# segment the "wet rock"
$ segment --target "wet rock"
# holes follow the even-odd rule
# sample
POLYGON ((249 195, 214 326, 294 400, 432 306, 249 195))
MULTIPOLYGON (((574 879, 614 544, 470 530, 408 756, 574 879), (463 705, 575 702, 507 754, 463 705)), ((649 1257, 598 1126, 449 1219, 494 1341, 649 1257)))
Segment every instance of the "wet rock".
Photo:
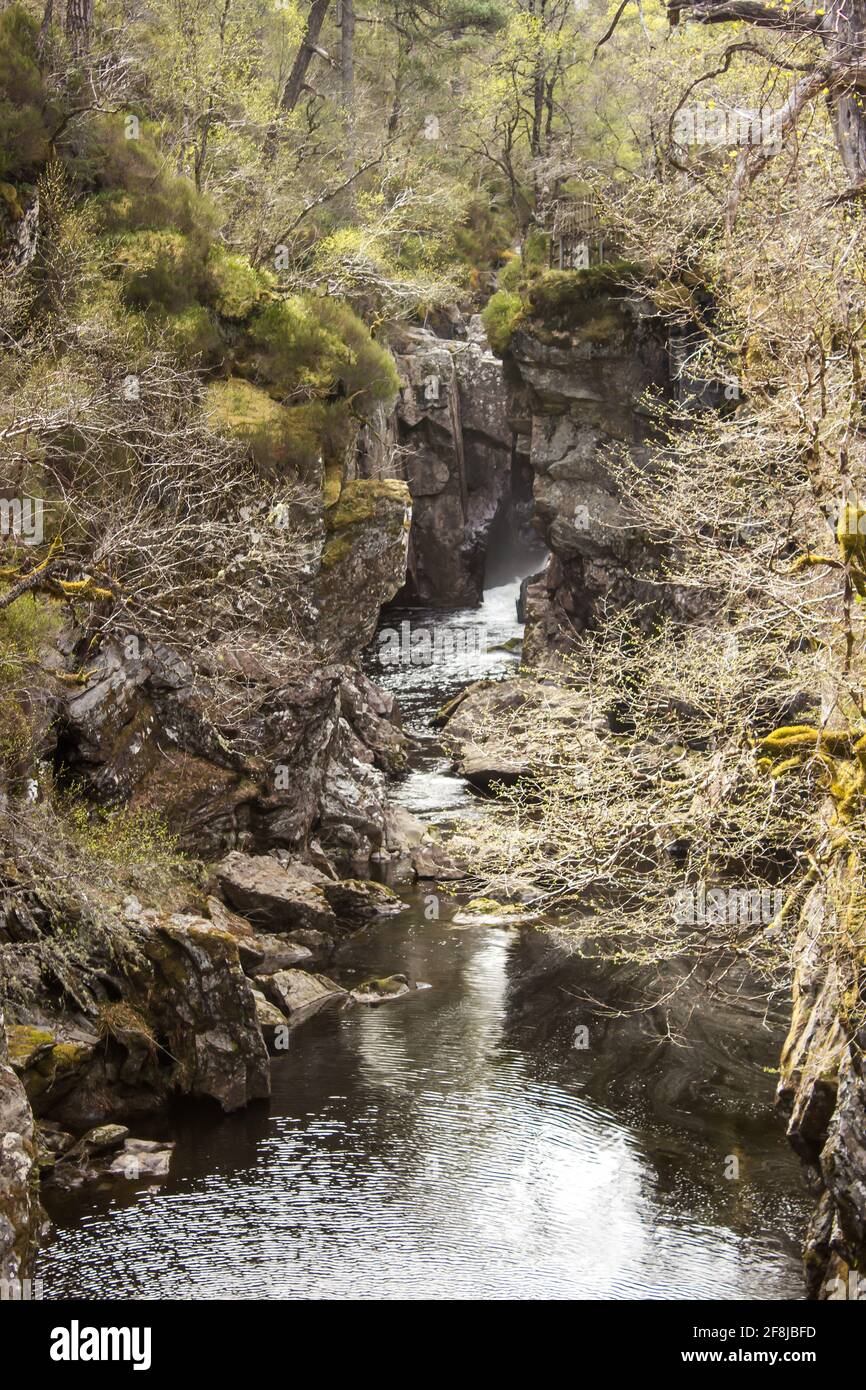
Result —
POLYGON ((252 990, 258 1020, 264 1039, 269 1051, 273 1054, 277 1051, 275 1041, 278 1035, 278 1029, 286 1028, 286 1017, 276 1006, 266 999, 258 988, 252 990))
POLYGON ((390 776, 405 770, 408 763, 408 741, 400 726, 399 708, 393 695, 381 690, 360 671, 351 670, 340 685, 341 711, 358 737, 372 753, 377 766, 390 776))
POLYGON ((313 962, 313 953, 306 945, 274 936, 262 935, 257 938, 259 960, 256 969, 246 971, 253 975, 272 975, 287 968, 298 967, 305 968, 313 962))
POLYGON ((273 975, 257 977, 256 984, 269 1002, 275 1006, 292 1025, 302 1022, 323 1007, 347 999, 347 992, 326 976, 297 970, 284 970, 273 975))
POLYGON ((321 889, 297 873, 286 869, 270 856, 252 856, 233 851, 215 867, 215 875, 224 894, 232 905, 255 925, 277 931, 305 927, 327 930, 335 924, 334 915, 321 889))
POLYGON ((351 991, 351 996, 357 1003, 366 1004, 378 1004, 399 998, 411 992, 413 988, 407 976, 403 974, 396 974, 386 977, 365 981, 351 991))
POLYGON ((107 1124, 93 1128, 83 1135, 68 1153, 68 1158, 77 1160, 85 1156, 92 1157, 101 1155, 121 1147, 129 1136, 129 1129, 124 1126, 116 1124, 107 1124))
POLYGON ((393 891, 381 884, 369 880, 343 879, 324 885, 323 891, 338 917, 364 920, 378 916, 397 914, 404 910, 404 903, 393 891))
POLYGON ((493 899, 479 898, 469 901, 451 920, 454 925, 475 925, 516 927, 538 920, 539 913, 527 912, 521 903, 501 903, 493 899))
POLYGON ((588 754, 608 731, 605 722, 591 719, 580 693, 537 677, 521 675, 498 683, 480 682, 467 688, 462 697, 453 704, 443 732, 443 743, 459 772, 479 790, 489 791, 498 783, 505 785, 532 778, 532 757, 539 726, 549 729, 551 739, 564 739, 577 749, 585 742, 588 754), (508 747, 503 749, 501 730, 505 725, 509 732, 508 747))
POLYGON ((307 948, 315 958, 326 959, 333 953, 335 944, 334 938, 327 933, 310 928, 301 928, 286 934, 286 940, 291 941, 307 948))
POLYGON ((89 1034, 80 1029, 58 1026, 56 1030, 27 1024, 19 1024, 8 1027, 10 1063, 22 1081, 35 1114, 41 1118, 59 1111, 66 1097, 80 1088, 89 1076, 98 1043, 96 1033, 89 1034))
POLYGON ((459 881, 467 876, 467 869, 459 864, 441 845, 428 836, 422 842, 412 853, 412 861, 415 874, 418 879, 428 879, 446 881, 459 881))
POLYGON ((169 1172, 172 1157, 175 1147, 174 1143, 136 1139, 128 1139, 123 1146, 122 1151, 114 1156, 106 1171, 113 1176, 119 1176, 134 1181, 167 1176, 169 1172))
POLYGON ((30 1277, 41 1219, 37 1193, 38 1171, 33 1115, 21 1080, 9 1064, 4 1019, 0 1012, 0 1278, 14 1280, 30 1277))
POLYGON ((72 1148, 75 1142, 74 1136, 63 1129, 54 1122, 42 1120, 37 1123, 36 1133, 38 1152, 38 1159, 40 1170, 51 1169, 59 1159, 72 1148))

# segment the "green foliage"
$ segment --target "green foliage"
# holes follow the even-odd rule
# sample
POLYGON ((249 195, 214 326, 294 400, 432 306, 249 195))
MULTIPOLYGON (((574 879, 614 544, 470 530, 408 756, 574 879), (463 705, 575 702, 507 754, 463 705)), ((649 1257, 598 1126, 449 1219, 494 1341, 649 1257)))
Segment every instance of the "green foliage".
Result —
POLYGON ((227 254, 218 249, 211 254, 208 263, 208 270, 211 284, 210 299, 218 313, 224 318, 241 321, 249 317, 259 300, 265 287, 263 278, 244 257, 227 254))
POLYGON ((352 436, 352 424, 347 403, 314 401, 294 406, 285 406, 275 401, 263 390, 240 378, 212 384, 206 395, 206 408, 212 428, 224 437, 239 441, 249 449, 256 465, 262 471, 270 474, 291 471, 305 479, 318 481, 322 461, 341 460, 352 436))
POLYGON ((64 823, 77 855, 85 860, 120 869, 140 865, 156 872, 162 869, 169 873, 173 870, 187 867, 178 849, 176 838, 170 833, 161 817, 154 812, 132 807, 111 808, 95 807, 68 797, 62 807, 64 823))
POLYGON ((453 242, 457 256, 468 267, 472 289, 479 287, 483 276, 490 276, 512 253, 512 246, 517 234, 516 223, 511 210, 495 207, 488 196, 480 195, 470 200, 460 224, 453 231, 453 242))
POLYGON ((36 59, 37 22, 18 5, 14 5, 0 14, 0 178, 33 176, 40 165, 48 158, 51 130, 57 111, 54 102, 47 101, 36 59))
POLYGON ((10 782, 13 787, 30 773, 34 749, 35 727, 30 708, 36 688, 39 684, 38 661, 43 648, 55 638, 61 621, 57 606, 41 597, 26 593, 7 608, 0 611, 0 781, 10 782))
POLYGON ((290 398, 296 394, 328 395, 340 389, 360 415, 367 412, 375 402, 393 396, 400 385, 391 355, 373 340, 367 328, 348 306, 317 296, 296 296, 283 300, 270 302, 254 316, 248 332, 255 348, 251 363, 254 373, 272 384, 283 398, 290 398))
POLYGON ((494 352, 500 355, 506 350, 523 311, 523 303, 519 296, 501 289, 493 295, 482 312, 482 318, 490 345, 494 352))
POLYGON ((632 262, 621 260, 575 271, 550 270, 529 286, 527 293, 528 314, 547 323, 578 318, 600 298, 623 293, 628 287, 629 280, 639 273, 639 268, 632 262))
POLYGON ((207 362, 218 361, 225 348, 224 342, 209 310, 201 304, 191 304, 178 313, 165 315, 159 321, 167 330, 181 360, 188 363, 197 358, 207 362))
POLYGON ((215 231, 218 216, 210 203, 198 193, 189 179, 171 174, 157 141, 158 129, 151 123, 142 121, 138 139, 126 139, 123 114, 100 118, 88 127, 82 149, 69 162, 76 176, 94 189, 93 206, 98 212, 101 228, 108 233, 169 230, 207 242, 215 231))
POLYGON ((346 346, 347 354, 339 368, 338 377, 341 388, 359 414, 365 414, 378 402, 392 399, 399 390, 399 377, 392 355, 373 339, 366 325, 348 306, 325 298, 315 300, 316 312, 320 322, 346 346))
POLYGON ((139 231, 123 237, 115 250, 115 263, 119 268, 124 302, 130 307, 142 309, 157 307, 178 314, 204 294, 208 286, 208 275, 202 247, 198 242, 178 232, 158 231, 139 231))

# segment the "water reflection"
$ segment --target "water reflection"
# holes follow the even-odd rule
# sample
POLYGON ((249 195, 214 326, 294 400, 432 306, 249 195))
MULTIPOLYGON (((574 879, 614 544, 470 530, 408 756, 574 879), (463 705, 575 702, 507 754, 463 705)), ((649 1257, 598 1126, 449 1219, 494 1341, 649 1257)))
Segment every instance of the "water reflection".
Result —
POLYGON ((56 1214, 68 1222, 41 1261, 47 1296, 210 1298, 779 1298, 800 1296, 797 1239, 804 1209, 797 1165, 762 1105, 763 1127, 731 1119, 743 1148, 754 1150, 749 1200, 732 1207, 728 1187, 711 1164, 715 1131, 705 1116, 703 1133, 657 1131, 593 1094, 593 1064, 571 1048, 520 1029, 521 989, 559 990, 562 1040, 569 1035, 575 1006, 561 990, 564 965, 558 958, 552 977, 536 960, 530 982, 517 933, 479 928, 452 929, 447 921, 425 923, 418 902, 406 916, 369 929, 353 941, 341 965, 348 979, 364 970, 402 969, 430 982, 432 989, 375 1010, 360 1007, 315 1019, 296 1034, 291 1055, 275 1063, 273 1106, 245 1130, 241 1119, 211 1119, 206 1142, 200 1141, 201 1109, 188 1109, 179 1117, 177 1160, 166 1186, 125 1208, 78 1195, 56 1214))

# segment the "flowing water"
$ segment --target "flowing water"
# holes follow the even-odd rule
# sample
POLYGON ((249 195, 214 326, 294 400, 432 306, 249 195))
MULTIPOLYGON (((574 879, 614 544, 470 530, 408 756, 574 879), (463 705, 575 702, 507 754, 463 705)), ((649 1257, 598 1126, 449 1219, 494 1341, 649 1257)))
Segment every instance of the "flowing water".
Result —
MULTIPOLYGON (((377 1008, 357 1006, 316 1016, 293 1033, 290 1052, 274 1060, 272 1101, 227 1118, 202 1105, 185 1105, 157 1133, 178 1141, 170 1177, 158 1184, 116 1184, 52 1198, 57 1234, 40 1259, 46 1298, 428 1299, 801 1298, 798 1247, 808 1205, 797 1164, 770 1109, 779 1036, 745 1005, 698 1009, 685 1049, 663 1043, 650 1015, 604 1032, 594 1050, 574 1047, 581 989, 604 991, 605 971, 569 952, 555 933, 456 925, 457 900, 419 888, 405 891, 405 913, 368 926, 346 945, 333 972, 345 981, 400 971, 432 986, 377 1008)), ((421 657, 430 635, 451 635, 433 665, 373 662, 372 675, 396 691, 417 746, 412 772, 394 789, 398 800, 428 820, 484 809, 449 772, 430 726, 432 711, 470 679, 508 673, 519 658, 506 644, 518 635, 512 585, 488 591, 482 611, 458 613, 389 613, 385 640, 421 657), (480 644, 465 632, 482 626, 480 644)))

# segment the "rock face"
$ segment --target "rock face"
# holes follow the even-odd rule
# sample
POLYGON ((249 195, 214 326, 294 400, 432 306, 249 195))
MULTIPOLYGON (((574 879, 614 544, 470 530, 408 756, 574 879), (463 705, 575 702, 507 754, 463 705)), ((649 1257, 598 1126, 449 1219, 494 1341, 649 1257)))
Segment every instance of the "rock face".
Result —
POLYGON ((809 1295, 822 1299, 863 1299, 866 1288, 866 1069, 863 1062, 866 1032, 857 1004, 859 965, 854 959, 830 950, 829 940, 845 940, 841 924, 836 920, 837 902, 848 903, 851 887, 845 892, 845 868, 840 864, 835 894, 818 883, 809 895, 801 919, 791 1027, 782 1056, 778 1103, 786 1116, 788 1137, 806 1165, 819 1199, 806 1239, 805 1268, 809 1295))
POLYGON ((230 848, 304 850, 320 825, 336 856, 365 861, 381 844, 384 831, 384 774, 405 766, 406 740, 398 726, 395 704, 350 665, 299 666, 292 680, 253 661, 237 674, 237 708, 231 705, 232 684, 216 686, 164 648, 137 648, 131 656, 117 643, 109 643, 85 670, 85 684, 70 697, 62 716, 64 765, 100 799, 122 799, 137 807, 159 810, 183 846, 208 857, 230 848), (224 708, 225 727, 214 721, 214 708, 224 708))
POLYGON ((328 931, 336 925, 336 920, 321 888, 297 871, 290 872, 269 856, 252 856, 233 851, 216 866, 215 873, 223 892, 231 904, 253 924, 271 931, 287 931, 307 927, 328 931))
POLYGON ((368 432, 361 468, 372 477, 403 477, 411 494, 413 518, 409 541, 407 581, 398 600, 444 607, 476 605, 481 600, 487 547, 494 524, 515 524, 529 534, 529 471, 513 458, 509 400, 500 362, 476 335, 472 340, 440 339, 426 329, 406 329, 396 336, 392 346, 401 376, 401 390, 393 420, 381 417, 368 432))
POLYGON ((24 1087, 9 1063, 3 1016, 0 1012, 0 1280, 21 1280, 30 1277, 30 1261, 39 1225, 38 1182, 33 1117, 24 1087))
POLYGON ((349 658, 368 643, 374 632, 382 604, 392 599, 404 582, 412 517, 412 495, 405 481, 396 478, 360 479, 346 481, 335 503, 325 511, 325 525, 328 538, 322 554, 318 596, 317 640, 334 656, 349 658))
POLYGON ((186 914, 161 914, 130 902, 124 911, 123 932, 126 953, 122 982, 110 957, 100 961, 100 940, 94 935, 92 962, 102 977, 113 980, 112 992, 122 988, 122 1000, 100 999, 81 988, 81 1001, 91 1016, 57 1013, 55 999, 39 996, 28 1008, 28 1020, 8 1024, 8 1057, 36 1116, 79 1130, 129 1115, 150 1113, 161 1108, 173 1091, 214 1099, 228 1112, 271 1093, 268 1061, 250 985, 241 967, 237 938, 205 919, 186 914))
POLYGON ((592 624, 597 606, 606 602, 617 608, 636 601, 651 602, 657 596, 633 577, 633 562, 644 541, 623 527, 626 513, 603 456, 611 446, 624 446, 640 464, 644 456, 647 424, 640 398, 649 387, 668 383, 666 332, 647 302, 612 283, 599 287, 593 271, 567 273, 567 295, 560 285, 556 303, 533 303, 511 342, 506 362, 514 388, 511 409, 519 453, 528 455, 534 475, 533 494, 535 521, 552 553, 545 572, 524 588, 527 630, 523 656, 531 662, 568 645, 569 635, 592 624))

